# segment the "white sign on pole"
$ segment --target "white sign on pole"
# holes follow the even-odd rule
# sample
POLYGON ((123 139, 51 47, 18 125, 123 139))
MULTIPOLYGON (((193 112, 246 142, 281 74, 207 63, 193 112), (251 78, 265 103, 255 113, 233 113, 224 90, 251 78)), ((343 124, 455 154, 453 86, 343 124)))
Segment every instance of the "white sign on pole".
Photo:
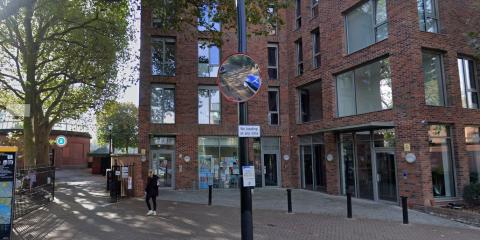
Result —
POLYGON ((122 178, 128 178, 128 167, 122 167, 122 178))
POLYGON ((260 137, 260 126, 252 125, 239 125, 238 128, 238 133, 239 137, 260 137))
POLYGON ((244 166, 242 167, 243 173, 243 186, 246 187, 255 187, 255 171, 254 166, 244 166))

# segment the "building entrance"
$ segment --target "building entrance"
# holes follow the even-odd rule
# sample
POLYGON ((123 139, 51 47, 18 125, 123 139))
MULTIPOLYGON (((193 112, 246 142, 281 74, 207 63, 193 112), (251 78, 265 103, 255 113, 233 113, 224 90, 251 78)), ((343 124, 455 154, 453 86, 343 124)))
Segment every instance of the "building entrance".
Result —
POLYGON ((340 134, 341 171, 342 175, 342 194, 350 192, 356 197, 365 199, 391 201, 395 202, 398 201, 397 190, 396 167, 394 147, 394 139, 395 133, 393 129, 385 129, 381 130, 369 131, 340 134))
POLYGON ((315 136, 304 136, 300 137, 300 148, 302 171, 302 188, 311 190, 320 191, 326 191, 326 164, 324 151, 323 138, 320 134, 315 136))
POLYGON ((164 188, 174 188, 175 170, 175 138, 165 137, 152 137, 151 154, 150 168, 159 178, 159 187, 164 188))

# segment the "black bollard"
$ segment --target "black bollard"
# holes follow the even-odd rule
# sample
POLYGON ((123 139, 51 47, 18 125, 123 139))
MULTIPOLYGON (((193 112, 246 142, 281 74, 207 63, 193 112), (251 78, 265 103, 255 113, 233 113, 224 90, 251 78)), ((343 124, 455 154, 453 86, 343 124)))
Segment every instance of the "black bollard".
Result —
POLYGON ((213 186, 211 185, 208 186, 209 191, 208 198, 208 205, 211 206, 212 204, 212 196, 213 186))
POLYGON ((352 218, 352 202, 351 197, 352 199, 352 195, 351 193, 347 193, 347 218, 352 218))
POLYGON ((292 206, 291 193, 291 189, 287 189, 287 195, 288 209, 288 213, 292 213, 292 206))
POLYGON ((409 224, 408 211, 408 197, 401 196, 402 204, 403 220, 403 224, 409 224))

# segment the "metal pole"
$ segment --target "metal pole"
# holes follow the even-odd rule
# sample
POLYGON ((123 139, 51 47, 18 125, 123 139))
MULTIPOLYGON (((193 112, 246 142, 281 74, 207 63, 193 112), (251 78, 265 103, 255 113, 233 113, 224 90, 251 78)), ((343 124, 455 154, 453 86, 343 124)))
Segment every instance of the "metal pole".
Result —
POLYGON ((291 193, 291 189, 287 189, 287 195, 288 209, 288 213, 292 213, 292 206, 291 193))
POLYGON ((211 206, 212 204, 212 190, 213 186, 211 185, 208 186, 209 191, 208 198, 208 205, 211 206))
MULTIPOLYGON (((241 181, 240 195, 241 199, 241 240, 253 240, 253 229, 252 206, 252 201, 251 188, 243 186, 243 181, 241 181)), ((237 27, 238 37, 238 53, 246 53, 247 49, 246 19, 245 8, 245 0, 237 0, 237 21, 238 29, 237 27)), ((247 138, 239 138, 239 149, 240 171, 243 176, 243 166, 246 166, 248 163, 248 155, 247 138)), ((239 104, 239 125, 246 125, 248 121, 247 114, 247 105, 244 101, 239 104)))
POLYGON ((403 196, 401 197, 402 203, 403 220, 403 224, 409 224, 408 209, 408 204, 407 206, 408 200, 408 198, 403 196))
POLYGON ((352 195, 349 191, 347 194, 347 218, 352 218, 352 195))

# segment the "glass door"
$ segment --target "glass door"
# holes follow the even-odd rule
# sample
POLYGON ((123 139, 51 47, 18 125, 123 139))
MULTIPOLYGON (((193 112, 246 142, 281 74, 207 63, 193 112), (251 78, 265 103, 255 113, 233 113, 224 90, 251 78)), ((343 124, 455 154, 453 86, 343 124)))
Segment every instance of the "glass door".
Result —
POLYGON ((302 166, 303 180, 303 188, 306 189, 313 190, 314 186, 313 171, 313 161, 312 150, 310 145, 303 145, 305 146, 301 146, 302 166))
POLYGON ((155 150, 153 151, 152 152, 152 166, 151 168, 155 175, 159 176, 159 187, 169 188, 172 187, 173 171, 173 162, 174 156, 173 152, 166 152, 159 150, 155 150))
POLYGON ((395 158, 395 154, 392 152, 377 152, 376 155, 377 182, 378 196, 378 200, 392 201, 397 202, 397 192, 396 177, 395 158))
POLYGON ((370 136, 370 132, 357 132, 356 135, 356 156, 357 174, 358 196, 361 198, 374 200, 373 174, 372 157, 370 136))
POLYGON ((277 172, 277 154, 264 154, 264 160, 265 182, 265 186, 276 186, 278 185, 277 172))
POLYGON ((314 162, 314 166, 315 172, 314 171, 315 181, 315 190, 320 191, 326 191, 326 162, 324 153, 324 149, 323 145, 318 144, 314 144, 316 145, 313 145, 314 155, 315 160, 312 162, 314 162))

